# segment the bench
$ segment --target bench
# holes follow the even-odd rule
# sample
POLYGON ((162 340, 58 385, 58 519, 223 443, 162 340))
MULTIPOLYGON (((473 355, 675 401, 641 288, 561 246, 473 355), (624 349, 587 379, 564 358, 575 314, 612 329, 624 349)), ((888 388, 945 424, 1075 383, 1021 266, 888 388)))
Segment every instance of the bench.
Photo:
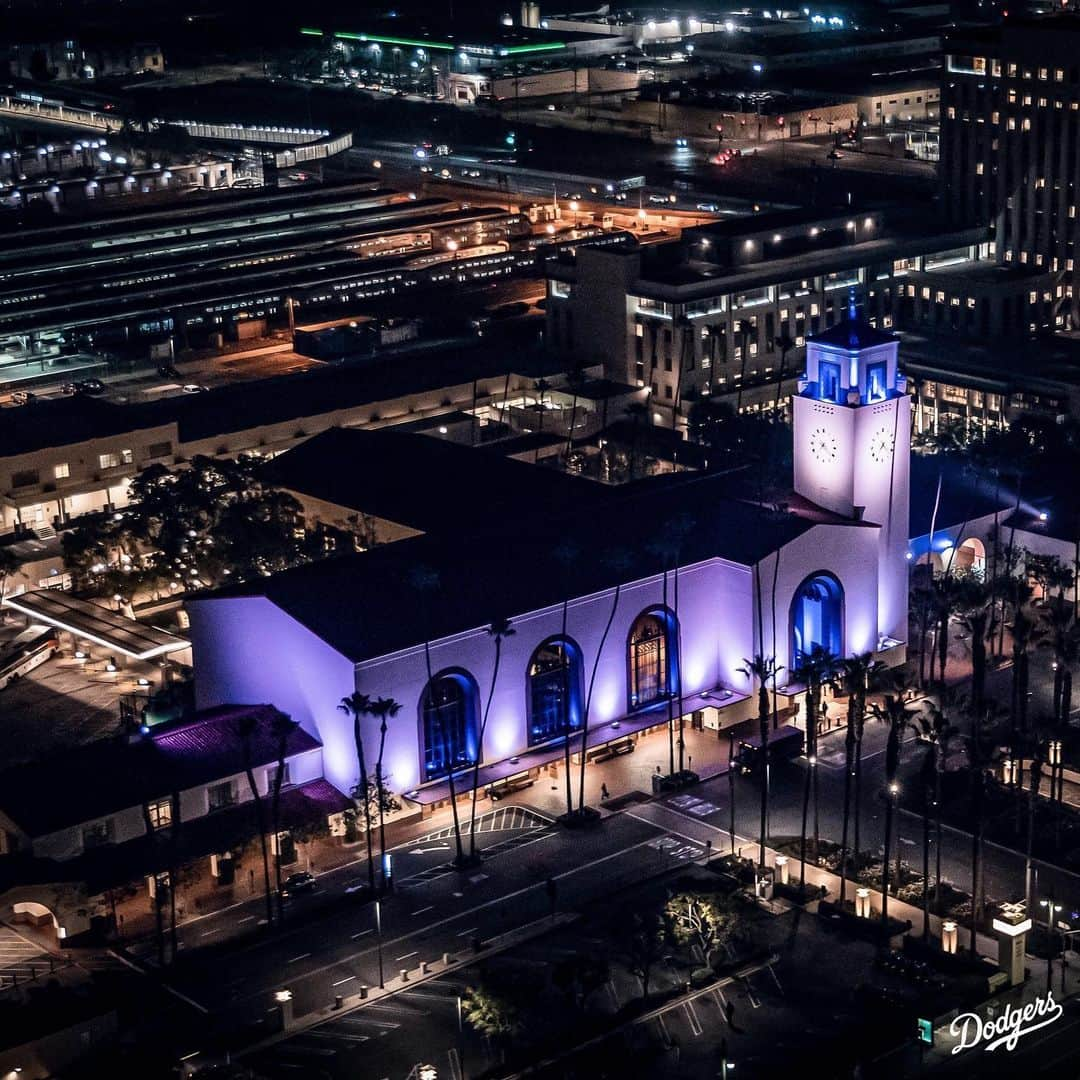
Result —
POLYGON ((628 737, 617 742, 612 742, 595 748, 586 754, 586 761, 598 764, 611 760, 618 756, 629 753, 633 753, 635 749, 635 742, 628 737))
POLYGON ((497 801, 515 792, 529 788, 535 783, 535 779, 527 773, 522 773, 495 781, 485 789, 485 795, 493 801, 497 801))

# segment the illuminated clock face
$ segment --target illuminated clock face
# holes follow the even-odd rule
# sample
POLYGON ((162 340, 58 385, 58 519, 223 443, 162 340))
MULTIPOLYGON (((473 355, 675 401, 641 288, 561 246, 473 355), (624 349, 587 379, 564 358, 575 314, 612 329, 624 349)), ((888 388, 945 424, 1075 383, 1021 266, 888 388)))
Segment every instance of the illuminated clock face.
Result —
POLYGON ((810 438, 810 449, 813 456, 819 461, 827 463, 835 461, 837 457, 837 443, 835 437, 828 433, 824 427, 818 427, 812 431, 810 438))
POLYGON ((872 435, 869 450, 871 458, 878 463, 883 463, 891 456, 893 448, 893 439, 891 433, 883 426, 872 435))

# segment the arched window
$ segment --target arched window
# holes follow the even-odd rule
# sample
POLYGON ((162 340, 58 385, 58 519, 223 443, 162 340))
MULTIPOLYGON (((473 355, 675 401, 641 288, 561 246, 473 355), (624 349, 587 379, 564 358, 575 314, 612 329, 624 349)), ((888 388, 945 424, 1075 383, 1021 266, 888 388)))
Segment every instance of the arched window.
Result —
POLYGON ((474 764, 480 752, 478 734, 478 694, 475 680, 465 671, 447 671, 433 677, 426 687, 421 700, 421 719, 424 761, 424 780, 431 780, 447 775, 452 767, 455 772, 474 764))
POLYGON ((985 546, 979 538, 971 537, 964 540, 956 549, 954 565, 955 570, 967 570, 981 576, 985 574, 986 560, 985 546))
POLYGON ((570 639, 551 638, 543 642, 533 654, 528 667, 528 742, 530 746, 545 742, 580 728, 582 721, 582 661, 580 648, 570 639))
POLYGON ((672 695, 678 691, 677 664, 677 637, 674 617, 667 609, 657 608, 643 613, 635 620, 629 636, 627 648, 628 674, 628 704, 630 710, 641 708, 672 695))
POLYGON ((822 572, 806 578, 796 591, 792 600, 790 620, 791 628, 791 668, 796 669, 815 646, 821 646, 836 656, 843 656, 843 588, 833 575, 822 572))

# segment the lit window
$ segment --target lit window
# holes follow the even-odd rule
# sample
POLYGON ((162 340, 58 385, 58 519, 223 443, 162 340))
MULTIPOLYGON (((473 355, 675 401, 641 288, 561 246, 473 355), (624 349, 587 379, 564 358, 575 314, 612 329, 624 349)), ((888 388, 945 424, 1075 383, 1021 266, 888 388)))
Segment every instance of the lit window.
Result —
POLYGON ((1048 69, 1044 67, 1039 69, 1038 77, 1040 81, 1045 81, 1048 79, 1048 69))
POLYGON ((68 478, 70 474, 69 464, 65 462, 54 465, 54 478, 58 480, 68 478))
POLYGON ((1064 82, 1064 73, 1063 69, 1057 68, 1054 72, 1054 80, 1057 82, 1064 82))
POLYGON ((979 161, 976 165, 976 175, 980 176, 984 175, 984 163, 979 161))
POLYGON ((1024 117, 1022 121, 1022 131, 1031 131, 1031 121, 1029 117, 1024 117))
POLYGON ((98 458, 100 469, 109 469, 117 467, 120 463, 120 454, 113 452, 100 454, 98 458))
POLYGON ((147 804, 147 815, 151 829, 156 831, 169 827, 172 823, 172 798, 164 798, 147 804))

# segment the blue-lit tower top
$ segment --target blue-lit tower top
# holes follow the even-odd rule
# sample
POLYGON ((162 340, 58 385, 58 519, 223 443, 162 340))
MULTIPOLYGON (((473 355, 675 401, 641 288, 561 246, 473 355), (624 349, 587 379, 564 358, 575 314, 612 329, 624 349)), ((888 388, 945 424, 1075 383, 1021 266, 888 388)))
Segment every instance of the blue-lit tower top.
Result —
POLYGON ((907 392, 904 377, 899 374, 897 361, 898 341, 894 335, 878 330, 857 318, 853 294, 849 300, 848 319, 811 339, 807 343, 806 372, 799 384, 799 395, 843 405, 856 406, 885 400, 907 392))

